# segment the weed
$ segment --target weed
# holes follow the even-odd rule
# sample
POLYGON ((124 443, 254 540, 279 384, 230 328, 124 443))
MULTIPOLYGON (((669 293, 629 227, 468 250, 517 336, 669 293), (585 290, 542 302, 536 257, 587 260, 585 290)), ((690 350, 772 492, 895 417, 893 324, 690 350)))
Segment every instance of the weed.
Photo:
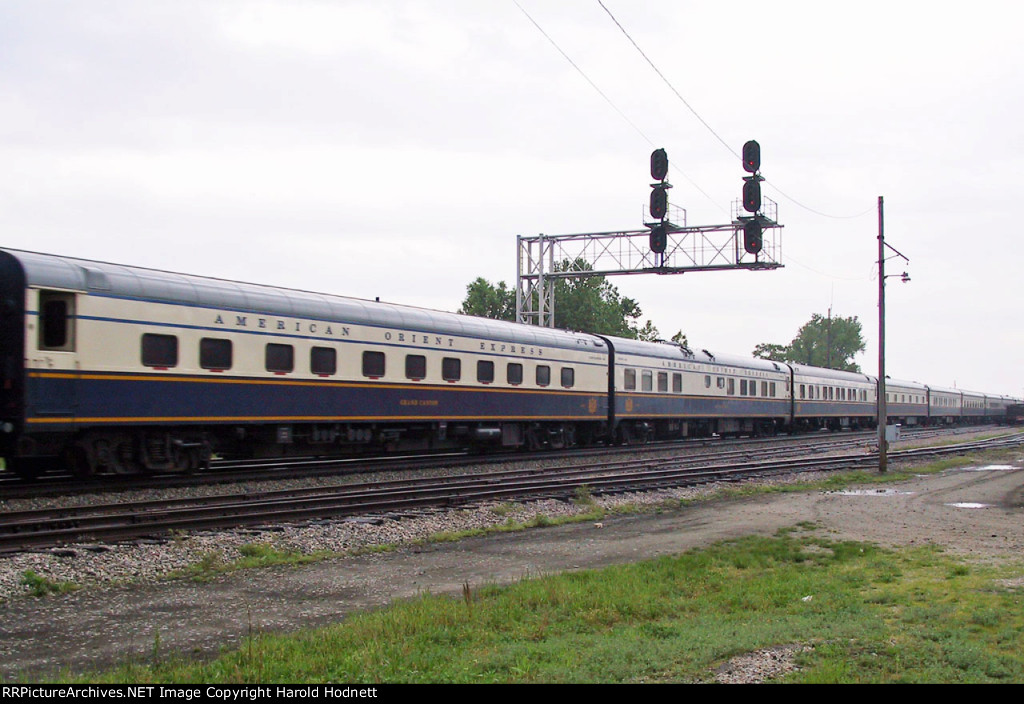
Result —
POLYGON ((527 527, 549 527, 556 524, 554 520, 546 515, 542 514, 538 514, 526 523, 527 527))
POLYGON ((80 588, 79 585, 69 582, 58 582, 43 576, 31 570, 27 570, 22 573, 19 583, 27 587, 31 596, 42 597, 51 594, 60 594, 69 592, 80 588))
POLYGON ((517 510, 518 506, 517 504, 510 502, 504 502, 491 507, 491 511, 498 516, 502 517, 509 516, 517 510))
POLYGON ((578 506, 585 507, 595 506, 596 502, 592 494, 590 487, 586 485, 577 486, 574 492, 573 503, 578 506))

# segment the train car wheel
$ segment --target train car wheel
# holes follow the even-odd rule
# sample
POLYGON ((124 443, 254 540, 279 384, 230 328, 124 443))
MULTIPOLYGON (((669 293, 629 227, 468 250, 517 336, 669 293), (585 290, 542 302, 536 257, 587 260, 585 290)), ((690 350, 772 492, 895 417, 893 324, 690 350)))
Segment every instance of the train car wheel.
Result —
POLYGON ((6 467, 9 471, 13 471, 17 476, 24 480, 33 480, 38 478, 46 469, 46 458, 27 458, 15 457, 5 459, 6 467))
POLYGON ((75 477, 80 479, 90 477, 95 474, 95 468, 90 462, 87 454, 84 448, 76 446, 64 450, 62 457, 62 461, 65 468, 68 471, 75 477))

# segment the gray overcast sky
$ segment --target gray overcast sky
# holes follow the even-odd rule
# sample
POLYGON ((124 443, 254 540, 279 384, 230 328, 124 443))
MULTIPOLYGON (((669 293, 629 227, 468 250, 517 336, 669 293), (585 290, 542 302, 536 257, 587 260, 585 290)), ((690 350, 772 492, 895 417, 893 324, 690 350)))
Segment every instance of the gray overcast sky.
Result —
MULTIPOLYGON (((665 146, 673 164, 671 202, 687 209, 689 225, 726 223, 742 187, 740 162, 667 87, 596 0, 247 1, 187 0, 0 0, 0 245, 455 311, 472 279, 515 282, 516 236, 639 229, 649 190, 648 154, 665 146), (602 92, 598 92, 527 18, 527 12, 602 92)), ((877 372, 877 197, 885 197, 886 240, 910 258, 911 284, 888 281, 887 371, 895 378, 1023 396, 1019 225, 1024 137, 1024 44, 1018 37, 1024 6, 1008 0, 877 2, 604 0, 606 6, 680 94, 736 153, 748 138, 760 141, 766 195, 779 202, 783 270, 613 279, 622 294, 635 298, 666 337, 681 329, 695 346, 746 355, 760 342, 787 343, 815 312, 860 317, 869 349, 858 360, 867 373, 877 372)))

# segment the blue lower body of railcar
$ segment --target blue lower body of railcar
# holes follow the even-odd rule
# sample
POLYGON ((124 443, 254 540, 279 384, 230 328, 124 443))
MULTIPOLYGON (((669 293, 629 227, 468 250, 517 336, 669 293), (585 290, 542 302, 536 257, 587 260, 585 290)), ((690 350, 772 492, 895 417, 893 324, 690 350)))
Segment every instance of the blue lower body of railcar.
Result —
POLYGON ((607 421, 606 395, 560 389, 536 390, 363 382, 206 376, 33 371, 27 378, 26 445, 33 454, 65 456, 74 470, 84 474, 98 470, 124 472, 146 469, 193 469, 206 463, 213 452, 261 456, 364 451, 374 449, 439 449, 486 444, 535 447, 571 445, 578 436, 597 438, 607 421))
POLYGON ((862 427, 874 426, 877 422, 876 405, 862 402, 840 401, 803 401, 797 400, 794 405, 794 424, 798 429, 823 428, 834 430, 847 429, 856 429, 862 427))
POLYGON ((77 375, 32 373, 29 379, 27 419, 30 425, 162 424, 255 423, 290 421, 330 421, 363 422, 426 420, 603 420, 608 411, 605 395, 563 391, 538 392, 503 388, 491 389, 400 384, 297 381, 258 379, 82 373, 77 375))
POLYGON ((652 395, 620 393, 616 395, 616 417, 620 438, 624 440, 705 436, 713 433, 728 434, 772 434, 788 424, 791 403, 786 399, 729 398, 693 397, 681 395, 652 395))

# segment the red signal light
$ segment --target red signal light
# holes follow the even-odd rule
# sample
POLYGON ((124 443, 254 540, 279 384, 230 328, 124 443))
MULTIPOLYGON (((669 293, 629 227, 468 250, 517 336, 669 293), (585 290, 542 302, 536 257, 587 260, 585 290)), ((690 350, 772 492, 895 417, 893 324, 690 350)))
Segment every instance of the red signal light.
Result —
POLYGON ((658 254, 664 253, 667 248, 667 232, 665 226, 660 224, 654 226, 651 230, 649 243, 651 251, 658 254))
POLYGON ((652 189, 650 197, 650 206, 649 208, 651 216, 656 219, 663 219, 667 213, 667 191, 665 187, 660 185, 652 189))
POLYGON ((751 254, 758 254, 762 249, 763 244, 762 233, 763 232, 761 224, 755 219, 744 222, 744 245, 745 251, 751 254))
POLYGON ((754 140, 750 140, 743 145, 742 158, 744 170, 749 173, 755 173, 759 170, 761 158, 760 155, 760 147, 758 142, 754 140))
POLYGON ((757 177, 748 177, 745 181, 743 188, 743 206, 745 210, 752 213, 756 213, 761 208, 761 192, 760 183, 757 177))

